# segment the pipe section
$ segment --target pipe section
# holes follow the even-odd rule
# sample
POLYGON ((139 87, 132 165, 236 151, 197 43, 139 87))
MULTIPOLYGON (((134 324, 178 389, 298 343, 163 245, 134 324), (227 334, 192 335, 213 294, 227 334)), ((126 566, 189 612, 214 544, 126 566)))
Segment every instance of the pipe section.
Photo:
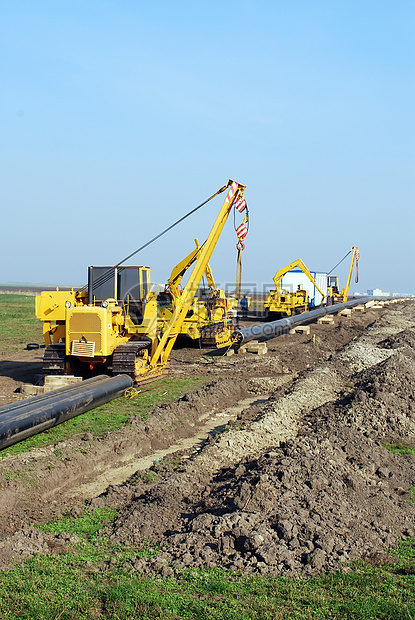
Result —
POLYGON ((350 308, 357 305, 376 299, 377 298, 368 296, 363 299, 356 299, 342 303, 338 303, 330 306, 323 306, 314 310, 263 324, 256 325, 252 327, 238 330, 234 333, 236 342, 241 345, 255 339, 265 341, 286 334, 296 325, 304 325, 310 323, 327 314, 335 314, 346 308, 350 308))
POLYGON ((133 385, 133 380, 127 375, 119 375, 111 378, 104 375, 100 375, 73 385, 57 389, 38 396, 33 397, 4 406, 0 408, 0 450, 41 432, 112 400, 122 395, 126 389, 133 385))

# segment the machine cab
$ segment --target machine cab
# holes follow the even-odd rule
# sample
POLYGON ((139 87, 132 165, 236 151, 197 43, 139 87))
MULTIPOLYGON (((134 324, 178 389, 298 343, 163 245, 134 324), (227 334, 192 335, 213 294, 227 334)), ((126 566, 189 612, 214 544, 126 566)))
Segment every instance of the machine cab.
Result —
POLYGON ((338 276, 328 276, 327 280, 328 278, 327 286, 332 295, 334 294, 338 294, 339 292, 339 280, 338 276))

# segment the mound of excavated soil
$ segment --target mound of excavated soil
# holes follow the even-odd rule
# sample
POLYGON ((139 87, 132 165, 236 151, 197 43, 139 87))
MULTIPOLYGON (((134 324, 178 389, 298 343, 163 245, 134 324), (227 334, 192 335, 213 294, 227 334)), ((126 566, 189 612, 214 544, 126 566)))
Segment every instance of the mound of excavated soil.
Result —
MULTIPOLYGON (((350 359, 355 359, 360 347, 354 344, 340 355, 333 355, 326 368, 328 381, 333 382, 332 372, 342 377, 344 386, 335 399, 303 413, 296 436, 273 445, 255 455, 246 454, 230 466, 217 470, 201 456, 144 493, 142 488, 123 509, 111 533, 113 539, 140 547, 144 541, 158 542, 165 546, 165 551, 154 560, 139 559, 131 564, 131 569, 154 574, 169 575, 188 567, 221 567, 246 573, 311 574, 322 569, 336 569, 350 559, 361 557, 377 558, 402 537, 414 535, 415 503, 411 490, 415 485, 415 457, 391 454, 380 442, 392 437, 407 443, 414 439, 415 424, 414 407, 415 366, 412 350, 401 346, 396 352, 392 342, 400 343, 413 336, 411 330, 388 337, 391 356, 384 360, 381 348, 377 359, 375 346, 384 332, 380 328, 363 351, 358 366, 366 369, 346 375, 350 372, 350 359)), ((286 399, 294 392, 290 389, 271 398, 263 410, 270 409, 272 401, 286 399)), ((313 370, 296 380, 297 385, 307 380, 317 371, 313 370)), ((229 445, 239 440, 230 430, 229 445)))
POLYGON ((13 531, 36 520, 45 521, 61 516, 66 511, 99 493, 108 486, 111 476, 109 472, 121 469, 130 469, 139 458, 167 448, 176 442, 195 435, 209 414, 232 405, 246 395, 246 386, 240 382, 234 382, 226 378, 217 378, 204 385, 195 393, 188 393, 176 402, 162 405, 154 409, 151 416, 144 420, 139 417, 131 417, 125 426, 102 437, 94 437, 89 433, 66 440, 55 445, 32 450, 26 454, 0 460, 0 533, 13 531))
MULTIPOLYGON (((151 494, 134 506, 134 515, 149 501, 156 507, 164 529, 169 519, 179 531, 165 530, 161 541, 167 546, 162 556, 152 561, 139 560, 134 566, 138 570, 171 574, 174 568, 216 566, 242 571, 246 574, 256 572, 268 572, 273 574, 305 572, 309 574, 318 569, 338 567, 339 563, 355 558, 381 552, 403 535, 413 535, 414 508, 408 501, 415 476, 415 465, 408 461, 402 472, 401 457, 392 456, 379 443, 359 435, 352 426, 339 432, 328 423, 323 429, 316 418, 299 438, 284 443, 281 447, 254 460, 244 459, 236 467, 222 471, 200 490, 200 501, 189 503, 186 497, 176 492, 167 496, 169 503, 160 505, 157 496, 151 494), (322 433, 329 436, 322 441, 320 437, 322 433)), ((146 530, 144 526, 133 529, 129 518, 129 533, 122 527, 122 539, 134 544, 145 539, 146 530)), ((143 510, 149 520, 149 510, 143 510)))
POLYGON ((384 340, 379 343, 379 347, 382 347, 386 349, 394 349, 405 348, 405 352, 411 356, 411 351, 413 352, 415 348, 415 332, 414 330, 415 326, 411 327, 413 328, 403 330, 398 334, 389 336, 384 340))
POLYGON ((413 350, 409 349, 404 352, 399 352, 369 370, 363 371, 357 375, 353 403, 346 415, 346 421, 351 422, 362 432, 370 437, 402 441, 407 444, 411 444, 415 438, 415 358, 413 350))

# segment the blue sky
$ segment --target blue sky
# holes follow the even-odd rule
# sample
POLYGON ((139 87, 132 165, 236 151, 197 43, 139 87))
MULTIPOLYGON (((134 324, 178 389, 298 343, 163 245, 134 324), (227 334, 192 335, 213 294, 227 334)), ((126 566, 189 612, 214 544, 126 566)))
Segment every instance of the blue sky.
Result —
MULTIPOLYGON (((415 121, 415 2, 411 0, 240 0, 115 1, 111 0, 2 0, 0 4, 0 161, 3 220, 1 243, 0 282, 32 282, 83 285, 88 265, 113 265, 216 191, 231 178, 245 184, 251 218, 244 256, 243 279, 262 288, 282 266, 300 257, 311 270, 328 271, 356 244, 360 250, 360 281, 352 290, 379 289, 415 293, 413 273, 415 121)), ((222 203, 217 199, 129 263, 150 265, 154 281, 165 281, 174 265, 193 248, 194 237, 205 238, 222 203)), ((232 217, 228 222, 211 262, 217 281, 229 282, 235 279, 235 236, 232 217)), ((349 264, 343 263, 338 272, 343 285, 349 264)))

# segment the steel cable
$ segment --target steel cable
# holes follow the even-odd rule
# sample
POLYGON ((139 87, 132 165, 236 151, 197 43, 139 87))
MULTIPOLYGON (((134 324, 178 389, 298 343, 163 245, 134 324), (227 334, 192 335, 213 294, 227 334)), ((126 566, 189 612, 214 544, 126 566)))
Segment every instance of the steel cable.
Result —
MULTIPOLYGON (((183 216, 149 241, 130 254, 122 260, 112 267, 106 272, 99 277, 94 283, 94 285, 99 285, 106 281, 105 278, 112 270, 121 266, 125 262, 144 249, 157 240, 191 215, 197 211, 218 195, 227 189, 230 183, 222 187, 210 197, 206 200, 183 216)), ((79 290, 87 290, 87 285, 86 285, 79 290)))
POLYGON ((333 268, 329 271, 327 275, 330 275, 334 270, 335 269, 344 261, 351 252, 353 250, 350 250, 333 268))

